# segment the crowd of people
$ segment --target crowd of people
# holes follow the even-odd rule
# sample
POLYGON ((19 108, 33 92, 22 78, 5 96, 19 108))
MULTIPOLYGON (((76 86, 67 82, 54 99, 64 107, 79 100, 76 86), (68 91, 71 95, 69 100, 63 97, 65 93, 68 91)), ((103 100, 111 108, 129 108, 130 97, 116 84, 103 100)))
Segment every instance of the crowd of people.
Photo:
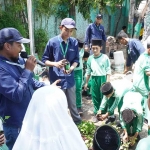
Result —
MULTIPOLYGON (((66 18, 61 21, 60 27, 60 34, 50 39, 49 39, 43 52, 42 61, 49 69, 48 70, 49 80, 51 85, 49 86, 42 82, 35 80, 33 71, 37 63, 35 56, 30 56, 26 61, 18 55, 22 49, 21 43, 30 43, 29 39, 23 38, 19 31, 14 28, 4 28, 0 30, 0 115, 3 122, 3 128, 4 132, 0 136, 0 145, 4 144, 6 138, 6 144, 9 150, 46 150, 50 149, 57 150, 87 150, 76 125, 79 125, 82 121, 81 117, 83 113, 82 106, 82 90, 91 96, 94 108, 92 121, 95 122, 115 119, 114 110, 118 108, 120 123, 120 125, 124 131, 123 134, 123 142, 127 142, 130 141, 130 146, 134 145, 136 141, 140 140, 139 133, 142 129, 144 118, 150 126, 150 113, 149 109, 150 101, 147 103, 149 91, 150 61, 150 43, 147 44, 147 50, 145 50, 141 42, 136 39, 130 39, 124 31, 125 27, 118 33, 117 38, 118 42, 127 46, 127 59, 124 73, 128 72, 130 65, 134 69, 133 82, 134 83, 126 84, 120 82, 121 86, 116 86, 112 84, 110 80, 111 70, 111 64, 108 56, 103 53, 103 45, 107 40, 102 22, 103 16, 99 13, 95 19, 94 23, 90 24, 87 28, 84 41, 72 37, 73 32, 76 28, 75 21, 71 18, 66 18), (68 109, 69 109, 71 117, 69 116, 68 109), (28 143, 24 142, 29 139, 28 143)), ((93 142, 93 150, 100 150, 99 142, 93 142)), ((96 136, 102 130, 98 130, 95 135, 96 136)), ((141 147, 142 140, 140 141, 138 147, 141 147)), ((100 134, 97 139, 101 139, 100 134)), ((150 135, 150 130, 148 130, 148 134, 150 135)), ((114 143, 110 142, 112 146, 114 143)))

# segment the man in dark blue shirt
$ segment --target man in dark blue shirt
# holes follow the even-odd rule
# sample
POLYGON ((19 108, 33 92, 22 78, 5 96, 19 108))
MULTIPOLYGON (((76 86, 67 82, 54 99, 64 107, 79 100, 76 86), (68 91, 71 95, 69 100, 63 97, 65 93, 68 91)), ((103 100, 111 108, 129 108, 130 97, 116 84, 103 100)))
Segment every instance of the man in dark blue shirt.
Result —
POLYGON ((74 69, 79 63, 79 58, 78 43, 76 39, 72 37, 70 37, 72 34, 74 29, 76 29, 75 26, 75 22, 73 19, 69 18, 66 18, 62 20, 60 28, 61 32, 60 35, 57 36, 50 39, 47 44, 44 52, 42 60, 49 68, 50 81, 52 84, 55 80, 60 79, 61 79, 60 83, 57 85, 61 86, 62 89, 65 93, 67 98, 68 104, 68 106, 70 110, 71 115, 75 123, 78 124, 81 122, 81 119, 77 111, 76 104, 75 90, 74 69))
POLYGON ((106 41, 106 37, 104 29, 104 26, 101 25, 103 17, 101 14, 98 14, 96 18, 94 23, 89 24, 89 25, 86 30, 85 39, 85 47, 86 51, 90 46, 91 48, 91 43, 92 39, 99 39, 104 41, 105 43, 106 41))
POLYGON ((26 63, 20 56, 19 58, 19 54, 22 48, 21 43, 28 43, 31 41, 28 39, 23 38, 19 32, 19 31, 14 28, 5 28, 0 30, 0 117, 3 121, 3 128, 6 139, 6 145, 8 146, 9 150, 11 150, 16 140, 18 135, 21 128, 23 119, 34 90, 43 86, 44 86, 44 83, 41 83, 33 79, 33 70, 36 64, 36 59, 34 56, 30 56, 27 60, 26 63))
POLYGON ((129 70, 130 66, 131 66, 135 63, 138 58, 145 50, 145 49, 141 42, 137 39, 132 39, 128 38, 126 34, 125 33, 122 33, 118 34, 117 38, 119 42, 120 43, 127 46, 127 55, 126 64, 125 68, 124 73, 127 73, 129 70))

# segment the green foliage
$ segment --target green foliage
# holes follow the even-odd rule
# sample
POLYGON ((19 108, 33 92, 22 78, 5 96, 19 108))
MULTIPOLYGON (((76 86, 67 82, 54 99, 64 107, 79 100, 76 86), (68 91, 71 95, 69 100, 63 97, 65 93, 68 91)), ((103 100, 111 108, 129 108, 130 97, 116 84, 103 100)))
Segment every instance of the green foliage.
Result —
POLYGON ((76 6, 78 6, 78 11, 82 14, 84 18, 90 20, 90 10, 100 9, 98 10, 101 12, 103 12, 108 13, 107 8, 107 6, 110 6, 111 11, 114 12, 116 10, 116 6, 118 5, 122 5, 123 0, 93 0, 95 1, 87 0, 72 0, 72 3, 75 3, 76 6))
POLYGON ((5 116, 4 120, 0 115, 0 120, 2 120, 2 123, 5 123, 5 119, 6 120, 10 118, 10 116, 5 116))
POLYGON ((39 16, 45 15, 46 16, 50 16, 53 12, 52 8, 53 4, 53 2, 54 4, 56 0, 52 1, 53 0, 33 0, 33 4, 34 10, 39 16))
POLYGON ((67 2, 61 1, 56 5, 54 5, 53 9, 55 10, 55 14, 53 14, 57 17, 63 19, 61 18, 66 18, 68 16, 70 4, 67 2))
POLYGON ((77 126, 81 134, 84 141, 88 148, 91 148, 93 143, 93 138, 96 128, 94 124, 94 123, 87 121, 82 121, 82 123, 77 126))
POLYGON ((47 34, 45 30, 40 28, 41 29, 36 29, 35 32, 35 36, 34 34, 35 40, 35 52, 38 53, 39 60, 40 58, 41 60, 45 47, 48 40, 48 38, 47 34))
POLYGON ((18 18, 17 20, 11 12, 2 11, 0 15, 0 29, 7 27, 13 27, 19 30, 20 32, 23 36, 27 36, 27 31, 26 31, 24 26, 18 18))

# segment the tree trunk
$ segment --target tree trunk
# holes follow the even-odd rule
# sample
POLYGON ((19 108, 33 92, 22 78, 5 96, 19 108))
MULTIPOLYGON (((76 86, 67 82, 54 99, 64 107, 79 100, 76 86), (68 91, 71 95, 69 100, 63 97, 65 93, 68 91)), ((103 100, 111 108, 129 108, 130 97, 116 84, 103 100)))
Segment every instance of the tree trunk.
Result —
POLYGON ((114 33, 114 37, 116 37, 118 25, 119 25, 120 19, 122 15, 122 5, 121 5, 119 18, 118 19, 116 25, 115 32, 114 33))
MULTIPOLYGON (((69 17, 76 21, 76 16, 75 13, 76 15, 75 6, 74 4, 71 4, 69 11, 69 17)), ((76 32, 73 32, 73 37, 76 37, 76 32)))
POLYGON ((135 8, 135 0, 130 0, 130 9, 129 14, 128 27, 128 33, 130 38, 132 38, 133 30, 134 14, 135 8))

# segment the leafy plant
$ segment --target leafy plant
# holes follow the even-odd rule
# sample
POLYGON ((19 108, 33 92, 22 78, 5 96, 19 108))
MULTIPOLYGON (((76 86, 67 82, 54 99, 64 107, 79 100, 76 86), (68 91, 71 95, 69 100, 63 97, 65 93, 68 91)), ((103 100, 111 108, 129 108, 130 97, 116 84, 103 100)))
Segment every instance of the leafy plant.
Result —
POLYGON ((38 53, 38 56, 40 60, 42 56, 47 42, 48 42, 48 38, 47 34, 45 30, 40 28, 41 29, 36 29, 35 32, 35 49, 36 47, 35 52, 38 53))
POLYGON ((6 120, 10 118, 10 116, 5 116, 4 120, 1 116, 0 118, 2 121, 2 123, 5 123, 5 119, 6 120))
POLYGON ((94 123, 87 121, 83 121, 82 123, 78 125, 78 128, 86 145, 88 148, 92 148, 93 142, 93 137, 96 129, 96 125, 95 127, 94 123))

